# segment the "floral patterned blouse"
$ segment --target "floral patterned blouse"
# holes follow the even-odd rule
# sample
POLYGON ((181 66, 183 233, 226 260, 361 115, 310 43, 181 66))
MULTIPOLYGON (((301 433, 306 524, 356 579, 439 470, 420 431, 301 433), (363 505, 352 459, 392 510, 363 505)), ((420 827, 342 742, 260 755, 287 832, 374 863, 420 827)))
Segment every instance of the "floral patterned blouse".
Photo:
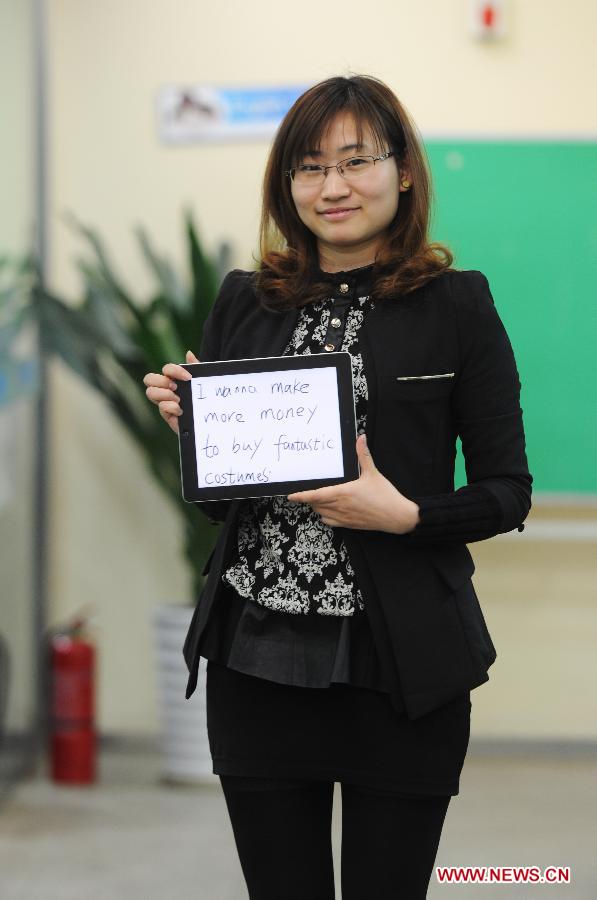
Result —
MULTIPOLYGON (((344 543, 335 529, 322 523, 319 515, 307 504, 290 503, 284 495, 252 499, 240 512, 237 550, 233 563, 222 576, 240 595, 270 609, 296 615, 312 613, 328 616, 352 616, 356 609, 364 609, 363 602, 344 543)), ((345 317, 334 315, 334 321, 345 319, 343 337, 334 348, 351 352, 357 428, 357 434, 365 433, 366 426, 367 388, 358 341, 359 327, 373 302, 368 296, 360 296, 346 308, 345 317)), ((334 301, 330 299, 301 308, 298 322, 283 355, 321 353, 330 327, 330 315, 334 301)))

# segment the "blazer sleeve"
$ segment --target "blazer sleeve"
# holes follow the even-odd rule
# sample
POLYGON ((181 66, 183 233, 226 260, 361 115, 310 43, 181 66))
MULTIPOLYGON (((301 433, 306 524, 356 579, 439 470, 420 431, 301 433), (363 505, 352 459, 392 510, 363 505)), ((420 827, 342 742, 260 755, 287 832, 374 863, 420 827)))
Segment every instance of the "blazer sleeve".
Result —
MULTIPOLYGON (((239 290, 246 282, 247 273, 242 270, 233 270, 225 276, 215 301, 205 321, 198 356, 200 362, 212 362, 221 358, 220 351, 227 312, 239 290)), ((232 501, 228 500, 217 500, 215 501, 196 501, 195 505, 205 514, 211 524, 218 525, 225 520, 232 501)))
POLYGON ((424 497, 411 497, 419 506, 420 521, 413 531, 403 536, 410 543, 468 543, 485 539, 514 529, 523 530, 523 522, 531 507, 531 486, 533 480, 528 468, 520 395, 520 383, 512 346, 495 306, 487 279, 480 271, 452 273, 450 281, 451 300, 454 305, 460 344, 461 363, 452 398, 452 408, 458 435, 461 439, 468 485, 455 491, 424 497))

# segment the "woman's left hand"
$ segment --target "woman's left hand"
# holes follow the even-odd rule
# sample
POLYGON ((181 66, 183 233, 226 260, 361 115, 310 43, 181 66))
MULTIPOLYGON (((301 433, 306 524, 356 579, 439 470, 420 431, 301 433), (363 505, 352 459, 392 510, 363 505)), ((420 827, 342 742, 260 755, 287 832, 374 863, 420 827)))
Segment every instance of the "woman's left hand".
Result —
POLYGON ((383 476, 376 467, 366 443, 366 437, 363 433, 357 438, 356 446, 361 472, 357 480, 313 490, 302 491, 288 495, 288 501, 308 503, 321 517, 323 523, 332 527, 341 527, 404 534, 414 529, 419 520, 419 506, 401 494, 388 479, 383 476))

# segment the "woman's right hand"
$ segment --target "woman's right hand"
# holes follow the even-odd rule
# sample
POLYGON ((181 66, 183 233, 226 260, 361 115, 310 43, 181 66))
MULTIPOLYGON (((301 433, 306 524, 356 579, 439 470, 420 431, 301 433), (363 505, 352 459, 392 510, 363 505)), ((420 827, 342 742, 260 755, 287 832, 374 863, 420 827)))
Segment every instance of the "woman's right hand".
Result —
MULTIPOLYGON (((173 363, 166 363, 162 369, 162 374, 149 373, 144 376, 143 381, 146 386, 146 395, 151 402, 158 406, 160 414, 174 432, 178 434, 179 430, 178 423, 178 417, 182 412, 180 405, 180 398, 176 392, 177 388, 176 380, 188 380, 192 377, 190 373, 180 365, 173 363)), ((196 363, 200 362, 190 350, 186 354, 186 363, 196 363)))

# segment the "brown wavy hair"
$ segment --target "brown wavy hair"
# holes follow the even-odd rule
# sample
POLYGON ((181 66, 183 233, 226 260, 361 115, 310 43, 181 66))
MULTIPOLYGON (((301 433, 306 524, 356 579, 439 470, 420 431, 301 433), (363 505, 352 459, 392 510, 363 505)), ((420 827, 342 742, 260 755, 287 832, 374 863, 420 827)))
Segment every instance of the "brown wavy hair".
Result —
POLYGON ((315 237, 299 218, 292 198, 290 180, 284 173, 298 164, 310 148, 316 148, 336 115, 347 112, 353 115, 357 127, 358 141, 362 141, 364 128, 369 127, 380 151, 394 150, 397 165, 409 167, 411 187, 401 195, 399 209, 375 258, 373 294, 377 300, 393 298, 413 291, 452 266, 453 255, 445 245, 430 242, 428 236, 432 188, 428 162, 417 128, 402 104, 386 84, 371 76, 355 75, 350 77, 333 77, 316 84, 299 97, 283 119, 275 138, 265 170, 260 235, 260 267, 256 276, 256 284, 265 308, 280 311, 305 305, 329 295, 329 283, 318 281, 319 261, 315 237))

